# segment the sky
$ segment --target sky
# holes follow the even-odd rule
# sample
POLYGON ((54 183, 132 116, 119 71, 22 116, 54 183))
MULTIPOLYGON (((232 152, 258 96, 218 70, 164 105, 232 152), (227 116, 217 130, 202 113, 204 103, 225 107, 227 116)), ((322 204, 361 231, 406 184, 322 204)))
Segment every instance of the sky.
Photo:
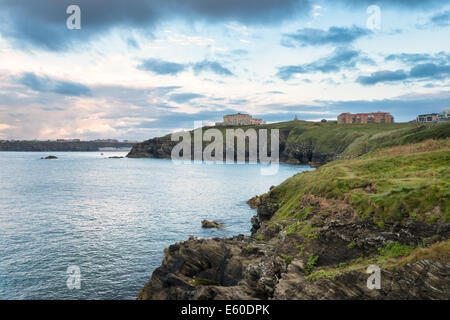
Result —
POLYGON ((398 123, 413 120, 418 114, 440 112, 450 107, 450 0, 244 0, 38 0, 0 0, 0 139, 53 139, 62 138, 99 139, 107 138, 143 140, 181 130, 193 129, 195 120, 207 125, 222 120, 223 115, 239 112, 251 114, 268 122, 292 120, 296 116, 302 120, 335 119, 341 112, 390 112, 398 123), (73 23, 73 11, 66 11, 71 4, 80 7, 80 29, 69 29, 66 22, 73 23))

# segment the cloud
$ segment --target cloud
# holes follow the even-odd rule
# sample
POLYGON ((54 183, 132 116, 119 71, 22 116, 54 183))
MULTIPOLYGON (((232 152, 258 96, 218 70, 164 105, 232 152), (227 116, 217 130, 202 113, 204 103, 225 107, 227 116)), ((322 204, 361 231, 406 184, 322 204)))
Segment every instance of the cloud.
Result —
POLYGON ((288 80, 297 74, 303 74, 319 72, 324 73, 338 72, 343 69, 355 67, 358 62, 370 62, 370 60, 362 55, 361 52, 356 50, 343 48, 336 48, 330 56, 323 58, 317 60, 307 64, 284 66, 278 68, 277 76, 283 80, 288 80))
POLYGON ((440 13, 436 14, 430 18, 431 23, 435 24, 435 25, 443 27, 450 26, 450 10, 447 10, 447 11, 440 13))
POLYGON ((363 85, 374 85, 378 83, 391 82, 406 81, 404 80, 424 79, 441 80, 450 76, 450 65, 438 65, 431 63, 426 63, 422 64, 415 65, 409 72, 403 70, 391 71, 387 70, 375 72, 368 76, 361 76, 357 78, 357 82, 363 85))
POLYGON ((442 64, 450 62, 450 53, 440 52, 435 54, 421 53, 410 53, 392 54, 385 57, 385 61, 399 61, 406 64, 416 63, 423 62, 432 62, 442 64))
POLYGON ((189 102, 189 101, 194 99, 203 98, 204 96, 204 95, 193 93, 179 93, 175 94, 172 94, 169 98, 170 101, 173 101, 177 103, 184 103, 189 102))
POLYGON ((229 69, 223 66, 217 61, 204 60, 199 62, 193 63, 185 63, 185 64, 166 61, 159 59, 150 58, 143 60, 141 64, 137 66, 137 70, 149 71, 159 75, 175 75, 181 72, 186 71, 192 68, 195 74, 199 74, 203 72, 210 72, 214 73, 218 75, 228 76, 232 76, 233 74, 229 69))
POLYGON ((362 28, 355 26, 349 28, 343 27, 331 27, 327 30, 308 28, 299 29, 296 33, 285 34, 281 44, 288 47, 294 47, 295 45, 304 46, 308 46, 334 45, 342 45, 349 44, 362 37, 370 34, 372 32, 366 28, 362 28))
POLYGON ((139 65, 137 67, 138 70, 149 71, 159 75, 175 75, 186 70, 186 65, 178 63, 170 62, 159 59, 149 58, 151 59, 146 59, 139 65))
POLYGON ((196 74, 200 73, 204 71, 209 71, 214 73, 218 75, 221 75, 230 76, 234 74, 228 69, 224 67, 219 63, 215 61, 203 60, 203 61, 195 63, 192 68, 196 74))
POLYGON ((436 6, 442 5, 446 0, 337 0, 343 4, 358 6, 381 5, 385 6, 400 7, 414 9, 418 8, 421 9, 430 9, 436 6))
POLYGON ((88 96, 92 95, 91 89, 84 85, 79 83, 61 80, 57 80, 44 76, 45 77, 38 76, 30 72, 26 72, 21 75, 17 82, 35 91, 42 92, 50 92, 68 96, 88 96))
POLYGON ((219 1, 197 0, 97 0, 42 0, 38 1, 20 0, 1 0, 0 5, 0 21, 7 21, 1 33, 5 36, 16 40, 16 45, 36 47, 54 51, 69 49, 75 41, 89 41, 95 36, 101 35, 119 27, 124 28, 140 29, 148 33, 152 31, 160 22, 178 19, 189 21, 203 20, 214 23, 220 23, 226 21, 234 21, 245 24, 270 24, 279 23, 294 16, 298 13, 308 13, 310 6, 310 0, 223 0, 219 1), (65 23, 67 17, 66 8, 70 5, 78 5, 81 9, 81 30, 67 30, 65 23))
POLYGON ((438 65, 431 63, 428 63, 424 64, 420 64, 412 68, 410 72, 410 77, 415 78, 438 78, 445 77, 450 75, 450 65, 438 65))
POLYGON ((357 82, 364 85, 372 85, 376 84, 380 82, 387 82, 398 81, 407 79, 408 75, 402 70, 393 71, 383 70, 385 71, 380 71, 372 73, 370 76, 362 76, 358 77, 357 82))
POLYGON ((138 43, 135 38, 131 37, 130 36, 127 40, 127 44, 130 48, 139 49, 140 49, 140 47, 138 43))

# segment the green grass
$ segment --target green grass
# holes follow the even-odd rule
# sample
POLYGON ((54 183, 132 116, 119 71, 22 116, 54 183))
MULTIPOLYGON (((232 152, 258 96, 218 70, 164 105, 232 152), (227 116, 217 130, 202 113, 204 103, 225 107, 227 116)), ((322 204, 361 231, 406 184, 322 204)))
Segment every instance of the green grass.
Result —
MULTIPOLYGON (((301 229, 298 221, 303 219, 313 211, 310 207, 303 207, 301 200, 304 196, 309 194, 320 198, 338 200, 350 205, 363 218, 371 217, 381 227, 387 222, 400 222, 407 218, 433 223, 441 220, 450 221, 450 138, 442 140, 429 140, 416 144, 392 147, 386 149, 373 151, 356 159, 335 161, 321 167, 317 170, 298 174, 289 179, 271 191, 278 196, 278 202, 284 203, 277 211, 274 218, 277 222, 290 221, 289 233, 296 232, 301 229)), ((304 230, 304 233, 314 235, 313 230, 304 230)))
POLYGON ((382 256, 389 257, 399 257, 407 255, 412 252, 414 248, 410 246, 404 245, 398 242, 393 242, 388 244, 385 248, 379 248, 379 251, 382 256))
POLYGON ((216 282, 208 279, 198 278, 193 278, 191 282, 192 285, 195 286, 205 286, 214 285, 218 285, 220 284, 216 282))
POLYGON ((346 272, 355 271, 365 272, 369 265, 376 265, 385 270, 394 270, 405 265, 405 264, 420 260, 448 261, 450 254, 450 240, 439 242, 425 248, 414 248, 397 243, 393 243, 389 244, 384 248, 380 250, 380 254, 371 257, 355 259, 346 263, 340 263, 335 267, 328 267, 311 272, 307 277, 308 280, 315 281, 324 278, 333 279, 337 276, 346 272))
MULTIPOLYGON (((376 149, 387 147, 420 142, 428 139, 445 138, 450 138, 450 123, 436 124, 432 125, 428 124, 406 123, 366 124, 359 124, 339 125, 335 122, 320 123, 305 121, 289 121, 256 126, 257 125, 239 126, 217 127, 204 127, 203 131, 211 128, 218 129, 223 135, 225 144, 225 133, 227 129, 241 129, 245 131, 249 129, 254 129, 257 131, 261 129, 279 129, 280 135, 280 145, 284 145, 286 149, 290 148, 295 149, 299 146, 306 146, 312 148, 315 154, 332 155, 339 155, 343 158, 350 158, 359 156, 376 149)), ((170 135, 166 135, 160 139, 170 139, 170 135)), ((211 142, 203 142, 204 148, 211 142)), ((270 144, 270 133, 267 138, 270 144)))
POLYGON ((283 254, 281 254, 281 256, 287 263, 291 263, 293 259, 293 257, 289 255, 283 254))
POLYGON ((319 256, 311 254, 308 259, 305 269, 305 272, 308 274, 310 274, 315 267, 319 258, 319 256))

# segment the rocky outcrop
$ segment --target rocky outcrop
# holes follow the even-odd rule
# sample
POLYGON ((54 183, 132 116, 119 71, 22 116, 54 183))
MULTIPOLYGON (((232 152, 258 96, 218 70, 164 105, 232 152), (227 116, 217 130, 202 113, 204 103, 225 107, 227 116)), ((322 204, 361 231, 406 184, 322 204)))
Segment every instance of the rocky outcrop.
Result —
POLYGON ((47 160, 51 160, 58 159, 56 156, 50 155, 46 157, 41 157, 41 159, 47 160))
MULTIPOLYGON (((318 151, 313 142, 309 141, 305 143, 289 143, 288 138, 292 130, 280 130, 279 151, 279 158, 280 162, 295 164, 309 164, 313 166, 318 166, 332 160, 337 159, 338 153, 333 151, 325 153, 318 151)), ((171 152, 173 148, 177 143, 172 141, 170 135, 162 137, 154 138, 134 145, 132 149, 127 156, 130 158, 159 158, 166 159, 171 158, 171 152)), ((191 155, 194 155, 194 151, 192 146, 191 151, 191 155)), ((246 158, 248 161, 248 150, 246 150, 246 158)), ((225 145, 225 140, 224 143, 224 150, 226 150, 225 145)))
POLYGON ((153 272, 152 278, 138 294, 138 299, 266 299, 273 295, 276 284, 282 273, 286 271, 287 263, 275 254, 273 246, 256 242, 251 238, 240 235, 229 239, 199 239, 192 237, 188 240, 171 246, 165 250, 165 257, 162 265, 153 272))
POLYGON ((151 279, 138 294, 138 299, 361 299, 450 299, 450 260, 446 253, 436 255, 420 256, 404 263, 391 259, 389 265, 373 259, 388 243, 398 243, 413 247, 421 246, 426 238, 429 245, 446 242, 450 233, 450 225, 446 223, 429 224, 411 220, 404 224, 389 224, 381 229, 369 220, 359 220, 349 205, 339 201, 320 198, 308 195, 301 199, 306 206, 314 205, 315 210, 327 217, 319 221, 312 210, 306 221, 315 232, 310 234, 288 234, 287 227, 276 223, 271 219, 277 208, 277 194, 272 192, 253 199, 252 203, 257 204, 257 214, 253 219, 252 236, 238 236, 227 239, 200 239, 192 237, 186 241, 175 244, 166 249, 163 263, 153 274, 151 279), (367 289, 368 275, 366 271, 368 264, 381 264, 381 289, 367 289), (311 264, 311 257, 315 257, 315 262, 311 264), (334 213, 326 216, 326 211, 334 213))
POLYGON ((171 153, 172 149, 176 144, 176 142, 171 141, 170 136, 166 136, 164 137, 156 138, 145 141, 144 142, 135 144, 127 156, 129 158, 171 158, 171 153))
POLYGON ((215 228, 219 229, 223 228, 222 224, 215 221, 213 221, 203 220, 201 223, 203 228, 215 228))
POLYGON ((419 260, 405 265, 395 270, 381 269, 381 282, 380 289, 369 290, 367 287, 368 274, 364 273, 365 270, 359 270, 349 271, 337 276, 333 279, 323 278, 316 281, 311 281, 307 279, 303 272, 304 266, 298 262, 290 264, 288 270, 277 284, 273 299, 312 299, 316 300, 323 299, 339 300, 348 299, 377 299, 381 300, 390 299, 450 299, 450 263, 441 261, 423 260, 419 260))

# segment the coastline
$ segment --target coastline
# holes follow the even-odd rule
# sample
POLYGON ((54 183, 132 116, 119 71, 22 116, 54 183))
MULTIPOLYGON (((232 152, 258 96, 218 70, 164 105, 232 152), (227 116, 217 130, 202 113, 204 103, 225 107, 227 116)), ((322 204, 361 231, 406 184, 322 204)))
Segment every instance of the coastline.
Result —
MULTIPOLYGON (((252 219, 252 236, 237 235, 231 238, 198 239, 193 237, 165 248, 162 265, 154 271, 151 278, 139 292, 136 299, 195 299, 237 300, 241 299, 450 299, 450 279, 448 272, 450 265, 450 244, 448 238, 450 231, 448 201, 444 195, 448 190, 448 169, 443 169, 450 154, 450 139, 446 138, 374 151, 357 159, 331 162, 312 172, 298 174, 263 195, 250 199, 249 204, 257 209, 257 213, 252 219), (441 172, 444 189, 438 198, 430 194, 435 203, 428 203, 423 193, 414 212, 398 211, 397 205, 414 194, 415 190, 405 188, 405 194, 398 195, 399 203, 392 201, 398 194, 382 198, 385 204, 372 212, 364 203, 364 197, 371 200, 380 192, 384 180, 375 178, 370 181, 354 176, 353 172, 364 166, 370 167, 382 163, 387 165, 396 161, 402 164, 421 163, 425 168, 430 167, 441 172), (381 289, 373 290, 367 287, 367 268, 373 264, 381 268, 381 289), (338 179, 350 184, 350 190, 338 183, 329 185, 334 173, 338 179), (343 198, 334 191, 341 186, 346 193, 343 198), (348 197, 354 197, 357 202, 347 201, 348 197)), ((394 166, 387 168, 386 175, 401 176, 408 167, 400 168, 394 166)), ((435 190, 438 182, 430 184, 430 190, 435 190)), ((422 169, 415 168, 418 178, 422 169)))

